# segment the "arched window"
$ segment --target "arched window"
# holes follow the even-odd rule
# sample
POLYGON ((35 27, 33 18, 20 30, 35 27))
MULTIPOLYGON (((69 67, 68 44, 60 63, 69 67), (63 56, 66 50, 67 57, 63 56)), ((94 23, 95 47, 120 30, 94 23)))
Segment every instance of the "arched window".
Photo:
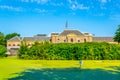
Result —
POLYGON ((64 42, 66 42, 66 39, 64 39, 64 42))
POLYGON ((58 38, 57 42, 60 42, 60 39, 58 38))
POLYGON ((71 38, 71 42, 73 42, 73 38, 71 38))
POLYGON ((84 42, 86 42, 86 39, 84 39, 84 42))

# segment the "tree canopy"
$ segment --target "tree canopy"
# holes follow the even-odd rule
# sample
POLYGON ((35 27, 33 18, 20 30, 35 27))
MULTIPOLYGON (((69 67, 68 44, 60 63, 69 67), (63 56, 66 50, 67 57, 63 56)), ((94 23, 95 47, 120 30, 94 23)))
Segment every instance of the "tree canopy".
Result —
POLYGON ((115 33, 114 40, 114 41, 118 42, 119 45, 120 41, 120 25, 118 25, 118 28, 115 33))
POLYGON ((5 36, 5 39, 8 40, 16 36, 20 36, 20 34, 13 32, 15 33, 10 33, 5 36))
POLYGON ((4 33, 0 32, 0 45, 6 45, 6 43, 4 33))

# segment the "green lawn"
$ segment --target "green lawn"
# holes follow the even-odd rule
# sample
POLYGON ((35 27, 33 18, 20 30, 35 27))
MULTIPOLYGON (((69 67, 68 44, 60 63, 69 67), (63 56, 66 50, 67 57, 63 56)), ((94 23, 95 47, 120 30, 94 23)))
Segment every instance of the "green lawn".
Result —
POLYGON ((120 80, 120 60, 107 60, 103 61, 91 60, 84 60, 83 63, 82 69, 80 69, 79 65, 79 61, 71 60, 21 60, 15 57, 7 57, 9 58, 4 58, 0 59, 0 80, 120 80))

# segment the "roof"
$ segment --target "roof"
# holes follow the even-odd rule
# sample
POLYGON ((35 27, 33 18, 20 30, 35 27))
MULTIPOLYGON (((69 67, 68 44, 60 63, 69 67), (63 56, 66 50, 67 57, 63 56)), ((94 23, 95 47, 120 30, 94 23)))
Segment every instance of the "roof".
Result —
POLYGON ((44 40, 49 40, 51 38, 44 36, 39 36, 35 37, 24 37, 23 41, 24 40, 29 41, 36 41, 39 40, 37 41, 44 40))
POLYGON ((113 41, 113 37, 93 37, 93 41, 113 41))
POLYGON ((83 36, 83 35, 80 31, 76 30, 64 30, 61 34, 60 32, 60 36, 65 36, 69 34, 76 34, 78 36, 83 36))
POLYGON ((7 41, 21 41, 22 39, 22 37, 21 37, 16 36, 12 38, 7 41))
POLYGON ((52 33, 52 35, 59 35, 59 33, 52 33))
POLYGON ((16 36, 7 41, 23 41, 21 40, 30 41, 36 41, 39 40, 37 41, 44 40, 50 40, 50 37, 44 36, 40 36, 28 37, 20 37, 16 36))
POLYGON ((34 41, 35 40, 34 37, 24 37, 23 40, 28 41, 34 41))

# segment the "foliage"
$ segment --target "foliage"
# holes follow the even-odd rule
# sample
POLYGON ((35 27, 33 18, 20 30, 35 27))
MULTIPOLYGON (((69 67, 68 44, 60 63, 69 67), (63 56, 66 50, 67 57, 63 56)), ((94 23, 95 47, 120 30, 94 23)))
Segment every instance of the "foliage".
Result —
POLYGON ((1 32, 0 33, 0 45, 4 45, 5 47, 6 43, 6 42, 4 34, 1 32))
POLYGON ((118 25, 118 28, 116 32, 114 37, 114 41, 117 41, 119 45, 120 41, 120 25, 118 25))
POLYGON ((6 46, 0 45, 0 57, 2 57, 6 56, 5 53, 7 51, 5 47, 6 46))
POLYGON ((22 41, 21 44, 20 48, 18 52, 20 52, 18 54, 20 58, 25 58, 29 57, 28 54, 28 47, 26 43, 27 42, 22 41))
POLYGON ((120 45, 114 44, 104 43, 106 42, 98 43, 92 42, 90 43, 78 43, 74 44, 66 43, 53 44, 47 43, 36 43, 29 48, 26 46, 22 45, 19 51, 19 57, 23 56, 22 57, 22 58, 27 59, 39 59, 56 60, 82 60, 80 59, 87 60, 120 60, 120 45))
POLYGON ((6 35, 5 38, 7 40, 8 40, 16 36, 20 36, 20 34, 16 33, 10 33, 6 35))

